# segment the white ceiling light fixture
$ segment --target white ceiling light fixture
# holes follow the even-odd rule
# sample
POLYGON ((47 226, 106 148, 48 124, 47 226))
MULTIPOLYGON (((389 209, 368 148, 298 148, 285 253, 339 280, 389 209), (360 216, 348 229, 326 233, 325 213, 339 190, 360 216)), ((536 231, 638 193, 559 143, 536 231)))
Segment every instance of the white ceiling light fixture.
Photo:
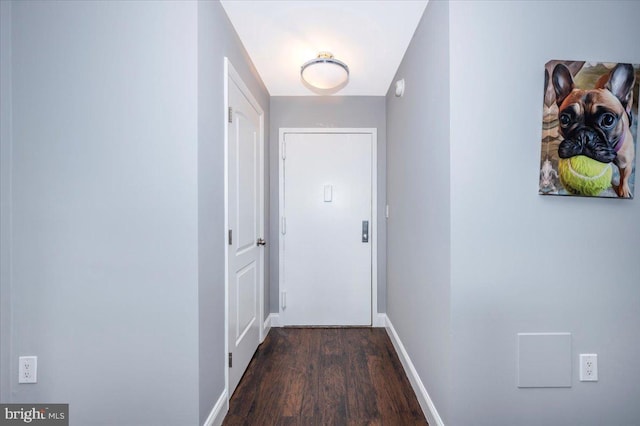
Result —
POLYGON ((349 67, 344 63, 334 58, 333 54, 329 52, 320 52, 316 58, 305 63, 301 68, 301 78, 309 85, 315 88, 323 90, 329 90, 344 87, 348 81, 349 77, 349 67))

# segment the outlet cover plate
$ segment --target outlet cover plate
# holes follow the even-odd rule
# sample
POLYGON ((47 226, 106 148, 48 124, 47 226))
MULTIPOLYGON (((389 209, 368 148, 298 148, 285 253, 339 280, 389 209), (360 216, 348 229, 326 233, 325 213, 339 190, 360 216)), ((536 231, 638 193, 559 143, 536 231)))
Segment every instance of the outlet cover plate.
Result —
POLYGON ((37 356, 19 356, 19 374, 18 383, 37 383, 37 356))
POLYGON ((580 370, 580 381, 591 381, 595 382, 598 381, 598 373, 597 354, 580 354, 579 360, 580 370))

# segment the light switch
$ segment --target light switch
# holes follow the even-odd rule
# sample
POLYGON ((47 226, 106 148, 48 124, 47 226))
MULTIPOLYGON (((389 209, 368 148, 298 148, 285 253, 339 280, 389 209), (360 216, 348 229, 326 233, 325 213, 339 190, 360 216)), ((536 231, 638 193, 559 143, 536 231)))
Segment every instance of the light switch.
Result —
POLYGON ((332 202, 332 185, 325 185, 324 188, 324 202, 332 202))

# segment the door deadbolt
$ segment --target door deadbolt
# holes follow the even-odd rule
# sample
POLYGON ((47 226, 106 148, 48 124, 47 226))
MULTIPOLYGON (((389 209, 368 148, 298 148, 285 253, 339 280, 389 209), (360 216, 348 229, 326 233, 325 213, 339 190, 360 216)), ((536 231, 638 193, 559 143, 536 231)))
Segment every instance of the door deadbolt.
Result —
POLYGON ((264 246, 266 245, 266 241, 262 238, 258 238, 257 241, 257 246, 264 246))

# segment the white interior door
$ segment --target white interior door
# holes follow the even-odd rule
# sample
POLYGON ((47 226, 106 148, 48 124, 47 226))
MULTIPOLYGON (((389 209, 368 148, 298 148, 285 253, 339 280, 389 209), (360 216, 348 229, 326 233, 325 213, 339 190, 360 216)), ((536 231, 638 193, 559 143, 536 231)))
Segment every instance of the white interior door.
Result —
POLYGON ((283 223, 281 247, 282 264, 281 273, 281 321, 286 325, 371 325, 372 269, 372 172, 372 133, 283 133, 282 196, 283 223))
POLYGON ((230 361, 228 378, 229 382, 229 395, 232 394, 259 344, 261 321, 261 294, 264 280, 263 273, 264 249, 256 243, 263 237, 262 201, 263 195, 262 161, 261 112, 235 72, 230 68, 228 83, 229 120, 228 129, 228 189, 228 303, 228 345, 230 361))

